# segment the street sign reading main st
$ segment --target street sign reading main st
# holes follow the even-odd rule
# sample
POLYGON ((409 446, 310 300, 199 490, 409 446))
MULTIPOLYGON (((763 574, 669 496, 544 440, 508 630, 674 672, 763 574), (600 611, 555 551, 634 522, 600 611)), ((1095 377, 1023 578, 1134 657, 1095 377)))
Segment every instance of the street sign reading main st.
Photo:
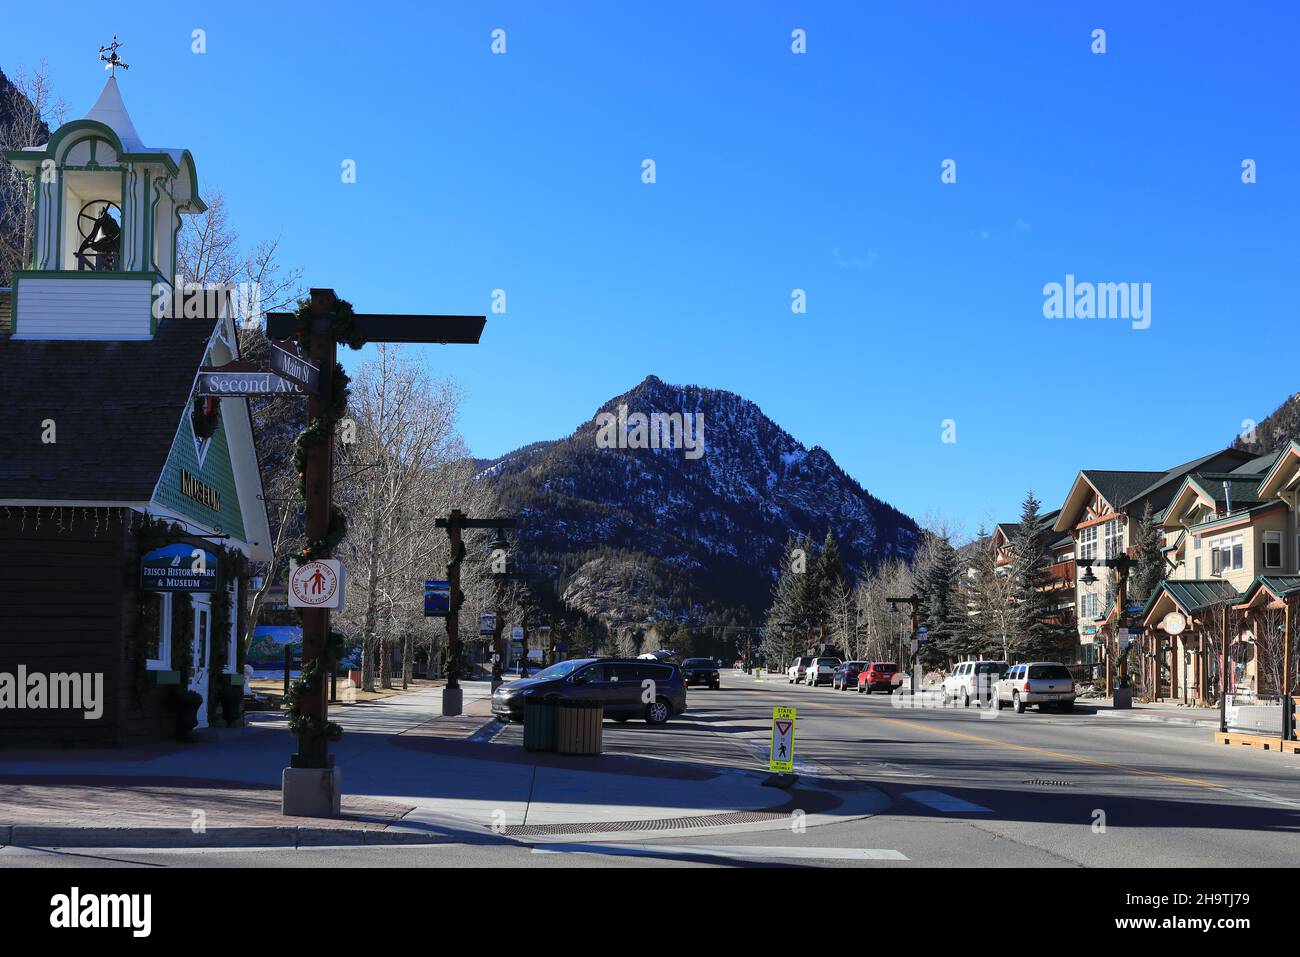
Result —
POLYGON ((270 341, 270 357, 272 369, 282 377, 302 387, 312 394, 318 395, 320 391, 320 371, 318 366, 299 355, 295 347, 287 341, 284 345, 270 341))

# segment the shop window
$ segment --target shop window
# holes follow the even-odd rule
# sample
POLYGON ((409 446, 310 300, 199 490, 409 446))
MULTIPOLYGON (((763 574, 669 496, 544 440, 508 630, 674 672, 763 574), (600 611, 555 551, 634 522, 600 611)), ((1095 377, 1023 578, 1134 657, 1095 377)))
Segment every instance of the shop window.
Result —
POLYGON ((173 595, 169 593, 161 593, 156 596, 158 603, 158 626, 149 637, 146 652, 147 657, 146 666, 149 670, 171 670, 171 656, 173 595))
POLYGON ((237 673, 238 667, 237 655, 238 629, 238 586, 232 586, 229 591, 229 610, 228 617, 229 625, 228 644, 225 669, 227 673, 233 674, 237 673))

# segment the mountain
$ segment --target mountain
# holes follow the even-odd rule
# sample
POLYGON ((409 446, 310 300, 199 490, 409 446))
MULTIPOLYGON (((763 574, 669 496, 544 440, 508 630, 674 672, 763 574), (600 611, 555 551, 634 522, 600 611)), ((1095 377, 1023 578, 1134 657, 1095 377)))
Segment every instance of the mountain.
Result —
POLYGON ((657 621, 761 620, 788 536, 807 532, 819 543, 829 527, 836 535, 845 566, 856 576, 889 557, 911 557, 919 540, 919 528, 911 518, 869 494, 820 447, 806 448, 762 413, 757 405, 733 393, 694 386, 674 386, 651 375, 629 392, 608 401, 565 439, 534 443, 481 465, 480 480, 490 484, 499 512, 521 518, 515 553, 516 567, 557 584, 565 603, 612 625, 635 626, 657 621), (704 449, 599 447, 598 438, 616 434, 621 405, 633 434, 637 413, 700 413, 704 449))
POLYGON ((1276 409, 1256 425, 1253 435, 1238 435, 1233 443, 1233 447, 1240 448, 1258 455, 1274 451, 1293 439, 1300 440, 1300 393, 1291 396, 1276 409))

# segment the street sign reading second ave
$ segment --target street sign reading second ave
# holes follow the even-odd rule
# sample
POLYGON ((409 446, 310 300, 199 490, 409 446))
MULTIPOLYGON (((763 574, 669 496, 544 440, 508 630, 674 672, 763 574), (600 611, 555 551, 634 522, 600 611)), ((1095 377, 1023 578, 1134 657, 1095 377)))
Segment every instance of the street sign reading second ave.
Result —
POLYGON ((773 709, 772 736, 769 764, 769 771, 789 773, 793 771, 793 747, 796 713, 796 709, 791 707, 777 707, 773 709))
POLYGON ((227 366, 213 369, 201 369, 198 378, 198 395, 203 396, 268 396, 287 395, 306 396, 305 388, 273 372, 262 370, 233 370, 227 366))

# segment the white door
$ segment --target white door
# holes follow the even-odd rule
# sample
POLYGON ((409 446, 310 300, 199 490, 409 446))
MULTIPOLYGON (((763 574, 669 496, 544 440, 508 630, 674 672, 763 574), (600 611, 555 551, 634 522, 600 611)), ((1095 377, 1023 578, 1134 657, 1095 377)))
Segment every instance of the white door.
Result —
POLYGON ((191 600, 193 611, 193 629, 191 649, 191 676, 189 689, 201 695, 202 702, 199 708, 197 728, 208 727, 209 672, 211 657, 211 609, 210 596, 206 594, 191 593, 191 600))

